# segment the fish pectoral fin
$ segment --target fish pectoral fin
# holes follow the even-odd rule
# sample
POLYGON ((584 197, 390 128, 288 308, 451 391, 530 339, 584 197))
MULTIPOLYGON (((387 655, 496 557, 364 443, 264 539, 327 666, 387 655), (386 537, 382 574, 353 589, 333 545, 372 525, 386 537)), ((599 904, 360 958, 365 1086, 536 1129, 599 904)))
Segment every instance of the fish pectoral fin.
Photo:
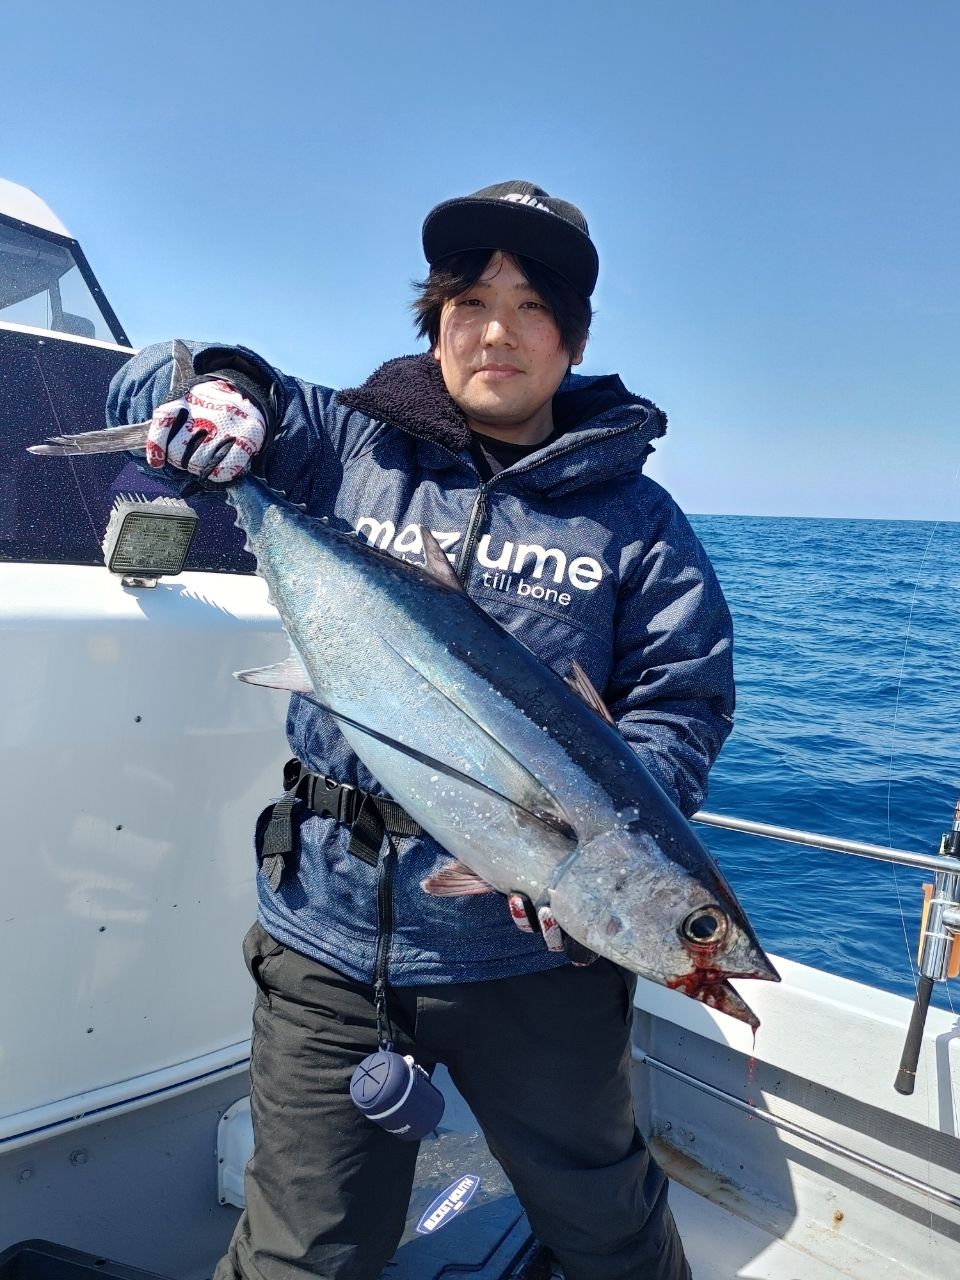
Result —
POLYGON ((246 683, 296 693, 305 694, 311 697, 315 696, 312 681, 298 653, 292 649, 287 658, 278 663, 252 669, 234 672, 235 678, 246 683))
POLYGON ((463 593, 464 588, 453 567, 431 530, 425 526, 420 526, 421 539, 423 546, 425 561, 424 567, 427 571, 437 582, 463 593))
POLYGON ((618 727, 603 699, 580 664, 574 659, 571 664, 570 674, 564 679, 569 688, 581 698, 581 700, 613 728, 618 727))
POLYGON ((421 887, 426 893, 436 896, 466 896, 479 895, 499 891, 476 873, 459 861, 455 861, 434 874, 421 881, 421 887))
MULTIPOLYGON (((425 682, 441 698, 469 722, 470 732, 480 735, 489 748, 491 755, 499 760, 507 770, 510 781, 503 783, 505 791, 511 792, 513 796, 485 787, 503 801, 528 814, 545 825, 568 836, 574 842, 577 838, 568 815, 560 803, 539 780, 527 765, 507 748, 491 729, 480 722, 465 701, 459 700, 450 684, 439 681, 426 665, 413 660, 386 637, 380 637, 383 641, 405 665, 425 682), (537 797, 535 810, 519 802, 520 795, 533 795, 537 797)), ((475 778, 466 779, 476 784, 475 778)))
POLYGON ((349 726, 432 770, 465 784, 508 806, 527 821, 540 824, 554 835, 570 841, 571 847, 576 841, 576 834, 566 821, 543 808, 535 809, 521 803, 466 772, 372 727, 356 720, 323 702, 312 692, 313 701, 340 722, 349 726))

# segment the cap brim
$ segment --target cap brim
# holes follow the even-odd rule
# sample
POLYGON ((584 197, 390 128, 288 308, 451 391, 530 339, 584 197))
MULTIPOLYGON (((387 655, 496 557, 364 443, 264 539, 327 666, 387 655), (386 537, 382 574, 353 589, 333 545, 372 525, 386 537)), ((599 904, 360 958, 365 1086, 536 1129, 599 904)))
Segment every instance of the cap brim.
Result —
POLYGON ((423 226, 423 249, 428 262, 432 265, 451 254, 479 248, 497 249, 531 258, 554 270, 586 298, 592 295, 598 277, 598 254, 588 236, 556 214, 527 205, 499 199, 484 200, 474 197, 450 200, 439 205, 427 216, 423 226))

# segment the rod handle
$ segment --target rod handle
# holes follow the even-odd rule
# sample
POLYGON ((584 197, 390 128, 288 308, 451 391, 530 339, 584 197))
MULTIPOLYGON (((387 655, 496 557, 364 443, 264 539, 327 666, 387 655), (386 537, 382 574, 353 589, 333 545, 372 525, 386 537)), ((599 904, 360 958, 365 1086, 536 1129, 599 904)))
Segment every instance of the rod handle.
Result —
POLYGON ((894 1085, 896 1091, 904 1095, 910 1095, 914 1092, 916 1072, 922 1043, 924 1028, 934 983, 932 979, 921 974, 918 981, 917 992, 898 1073, 894 1085))

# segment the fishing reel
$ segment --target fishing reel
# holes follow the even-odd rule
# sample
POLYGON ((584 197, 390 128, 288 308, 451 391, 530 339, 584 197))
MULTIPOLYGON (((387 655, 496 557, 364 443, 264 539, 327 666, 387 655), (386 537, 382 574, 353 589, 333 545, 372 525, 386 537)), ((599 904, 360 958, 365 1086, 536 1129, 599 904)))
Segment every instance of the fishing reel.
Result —
MULTIPOLYGON (((924 903, 918 953, 919 974, 916 997, 895 1087, 900 1094, 908 1095, 914 1092, 916 1072, 926 1018, 934 983, 960 976, 960 873, 953 871, 936 872, 934 885, 924 884, 924 903)), ((960 801, 958 799, 951 828, 941 839, 939 855, 956 859, 960 853, 960 801)))

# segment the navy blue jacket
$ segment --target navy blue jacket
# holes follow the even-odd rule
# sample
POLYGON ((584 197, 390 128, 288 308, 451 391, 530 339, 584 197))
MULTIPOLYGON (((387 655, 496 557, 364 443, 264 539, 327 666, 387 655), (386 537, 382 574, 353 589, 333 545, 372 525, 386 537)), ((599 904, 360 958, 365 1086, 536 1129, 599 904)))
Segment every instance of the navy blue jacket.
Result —
MULTIPOLYGON (((705 797, 707 773, 731 727, 734 702, 731 618, 708 558, 677 505, 641 468, 666 420, 653 404, 629 393, 617 377, 568 376, 553 401, 560 437, 483 484, 469 452, 469 431, 429 354, 390 361, 359 389, 342 393, 286 377, 247 351, 194 346, 197 371, 229 370, 234 360, 259 382, 275 413, 276 432, 255 467, 276 492, 398 554, 417 548, 416 525, 429 526, 455 561, 467 591, 494 618, 563 676, 576 658, 603 695, 620 729, 648 770, 688 816, 705 797)), ((401 839, 388 974, 395 985, 491 979, 549 968, 567 961, 513 926, 502 895, 438 898, 425 895, 419 882, 449 857, 430 837, 401 839)), ((375 871, 347 851, 349 831, 329 817, 303 814, 298 864, 275 891, 258 875, 260 922, 278 941, 360 980, 372 980, 377 934, 375 871)), ((353 754, 331 718, 306 699, 293 695, 286 724, 290 747, 309 768, 382 795, 384 791, 353 754)), ((170 392, 169 347, 153 347, 131 360, 112 383, 107 415, 115 422, 143 421, 170 392)))

